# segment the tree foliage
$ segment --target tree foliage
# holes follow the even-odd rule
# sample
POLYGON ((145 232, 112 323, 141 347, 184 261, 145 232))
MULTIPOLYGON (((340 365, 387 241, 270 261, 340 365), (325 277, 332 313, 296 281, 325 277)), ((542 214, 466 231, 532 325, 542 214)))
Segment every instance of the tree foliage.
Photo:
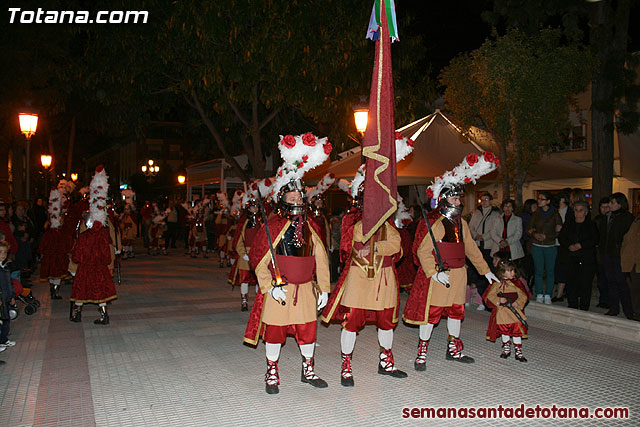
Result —
POLYGON ((499 155, 503 163, 502 176, 505 197, 511 194, 511 185, 516 183, 517 197, 521 200, 521 186, 530 170, 549 146, 560 139, 560 134, 568 128, 570 107, 573 103, 575 95, 587 86, 593 64, 587 51, 580 44, 566 42, 558 30, 544 30, 533 36, 528 36, 517 30, 510 30, 506 35, 486 42, 477 50, 458 56, 441 73, 441 83, 446 86, 445 95, 446 106, 465 129, 477 126, 489 132, 501 149, 499 155))
MULTIPOLYGON (((343 138, 353 129, 351 108, 361 94, 367 94, 371 75, 372 49, 363 38, 370 9, 359 1, 315 0, 302 1, 280 0, 259 1, 241 0, 218 2, 195 0, 168 3, 160 0, 144 1, 144 9, 150 10, 149 24, 94 30, 88 52, 92 62, 86 81, 88 87, 109 87, 113 90, 97 92, 102 103, 112 108, 128 99, 152 104, 157 97, 165 96, 179 107, 189 106, 208 130, 221 154, 238 170, 232 155, 242 150, 247 153, 253 176, 265 173, 265 151, 273 148, 279 132, 320 131, 331 138, 343 138)), ((420 98, 434 97, 433 83, 423 77, 415 84, 399 84, 398 96, 403 100, 400 117, 410 117, 421 109, 420 98)), ((397 62, 399 75, 415 77, 417 72, 411 62, 401 57, 397 62)), ((409 37, 406 49, 413 48, 408 54, 420 55, 419 39, 409 37)))

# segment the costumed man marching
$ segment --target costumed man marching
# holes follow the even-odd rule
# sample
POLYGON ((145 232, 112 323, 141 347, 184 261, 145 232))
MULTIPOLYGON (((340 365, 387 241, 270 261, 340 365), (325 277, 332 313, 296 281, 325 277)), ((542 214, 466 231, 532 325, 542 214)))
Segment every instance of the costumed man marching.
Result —
POLYGON ((203 254, 203 258, 208 258, 206 249, 207 237, 207 233, 202 212, 206 203, 198 201, 193 207, 185 202, 182 206, 187 211, 189 224, 188 245, 191 258, 196 258, 201 250, 203 254))
POLYGON ((234 237, 243 219, 243 204, 242 202, 244 193, 240 190, 236 190, 232 199, 231 208, 232 225, 228 229, 226 235, 226 245, 225 250, 231 267, 235 266, 239 256, 238 255, 233 244, 234 237))
POLYGON ((398 194, 398 209, 395 216, 395 225, 401 237, 402 258, 396 263, 396 267, 398 275, 398 282, 401 289, 409 291, 413 283, 417 270, 414 261, 412 253, 413 237, 407 229, 407 226, 412 223, 412 218, 403 202, 402 198, 398 194))
POLYGON ((468 224, 461 216, 463 205, 461 200, 465 183, 474 183, 482 176, 496 169, 499 162, 492 153, 487 152, 480 156, 473 154, 468 155, 462 163, 454 169, 437 178, 427 190, 428 197, 438 200, 438 207, 427 215, 429 222, 428 226, 422 219, 418 225, 413 246, 413 254, 419 268, 404 311, 403 320, 410 324, 419 325, 419 335, 418 352, 414 364, 415 370, 426 371, 426 356, 433 328, 443 315, 447 317, 448 340, 446 359, 467 363, 473 363, 474 359, 463 354, 463 344, 460 338, 461 323, 464 318, 467 274, 465 266, 465 256, 489 282, 498 281, 483 258, 482 254, 472 238, 468 224))
POLYGON ((62 196, 58 189, 52 189, 50 193, 48 210, 49 216, 49 226, 43 234, 38 250, 42 256, 42 260, 40 268, 40 280, 44 282, 48 281, 50 285, 50 293, 52 301, 61 299, 59 292, 61 281, 71 277, 68 272, 69 262, 68 254, 73 246, 73 239, 71 235, 62 231, 62 196))
POLYGON ((250 183, 248 189, 243 195, 242 199, 244 212, 239 221, 232 243, 233 249, 237 255, 237 260, 234 264, 230 272, 227 282, 233 286, 240 285, 241 297, 241 311, 248 311, 248 295, 249 285, 257 285, 257 279, 254 272, 249 265, 249 252, 252 246, 257 232, 264 222, 260 211, 258 198, 267 194, 259 194, 259 188, 257 183, 250 183))
POLYGON ((80 323, 82 307, 86 303, 98 304, 99 314, 99 319, 95 320, 95 324, 105 325, 109 324, 109 317, 106 306, 108 302, 117 298, 114 282, 109 266, 112 262, 110 231, 108 227, 107 206, 108 177, 102 165, 98 165, 90 185, 90 203, 89 214, 86 221, 87 230, 79 235, 72 252, 73 261, 77 264, 77 269, 70 299, 74 304, 71 321, 80 323))
POLYGON ((166 224, 165 219, 169 212, 162 213, 156 213, 148 230, 149 242, 149 247, 148 254, 156 256, 162 253, 162 255, 167 255, 165 235, 168 228, 166 224))
MULTIPOLYGON (((378 329, 378 340, 382 350, 379 355, 378 373, 396 378, 406 378, 407 374, 396 367, 392 351, 394 329, 398 323, 399 291, 395 264, 401 256, 401 239, 399 233, 389 219, 381 225, 372 237, 363 243, 363 225, 361 213, 352 212, 343 218, 340 254, 344 264, 344 269, 321 317, 324 322, 337 321, 342 322, 341 343, 341 385, 349 387, 355 385, 351 365, 357 334, 365 325, 367 321, 375 322, 378 329)), ((364 198, 365 164, 359 168, 355 177, 350 186, 350 192, 356 207, 361 210, 364 198)), ((398 134, 395 142, 397 163, 413 151, 413 141, 398 134)))
POLYGON ((137 232, 137 220, 135 214, 134 215, 135 210, 133 197, 135 194, 131 189, 124 189, 121 193, 125 202, 124 210, 120 217, 119 223, 122 239, 123 255, 123 259, 130 258, 134 258, 135 254, 133 249, 133 245, 137 232))
POLYGON ((227 237, 229 229, 233 224, 233 220, 230 216, 230 206, 227 194, 226 192, 218 191, 216 195, 220 209, 215 220, 215 225, 217 240, 217 249, 219 253, 219 268, 223 268, 225 265, 230 266, 231 264, 229 255, 227 251, 228 242, 227 237))
POLYGON ((330 277, 328 257, 316 224, 306 218, 307 210, 304 186, 301 180, 304 173, 324 162, 331 152, 331 145, 326 138, 319 139, 309 132, 296 137, 289 135, 280 138, 279 149, 284 162, 279 169, 273 189, 274 197, 278 204, 279 214, 272 216, 257 232, 249 254, 251 267, 255 270, 261 293, 256 297, 245 333, 244 342, 256 346, 261 336, 265 342, 267 369, 265 377, 267 394, 279 393, 279 381, 278 362, 281 347, 288 333, 294 334, 303 358, 302 363, 301 381, 319 388, 326 388, 328 384, 314 373, 314 354, 317 324, 317 311, 326 305, 330 288, 330 277))
POLYGON ((324 206, 325 200, 323 195, 331 186, 335 181, 335 175, 331 173, 325 175, 319 183, 314 187, 307 189, 310 206, 310 215, 313 220, 316 221, 319 227, 322 232, 321 236, 325 247, 329 247, 330 239, 330 226, 324 206))

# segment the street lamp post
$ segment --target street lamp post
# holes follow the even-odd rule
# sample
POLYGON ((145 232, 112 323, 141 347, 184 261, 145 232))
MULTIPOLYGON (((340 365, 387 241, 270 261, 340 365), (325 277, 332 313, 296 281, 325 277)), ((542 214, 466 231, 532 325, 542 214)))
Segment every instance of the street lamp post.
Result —
POLYGON ((37 128, 38 118, 37 114, 23 113, 19 113, 19 120, 21 132, 25 135, 26 139, 26 199, 29 200, 30 198, 30 141, 37 128))
POLYGON ((145 165, 142 165, 141 170, 147 177, 152 177, 156 175, 159 171, 159 166, 155 165, 153 160, 149 159, 145 165))
MULTIPOLYGON (((182 174, 179 174, 177 178, 178 182, 180 185, 184 185, 186 181, 186 176, 182 174)), ((188 201, 189 197, 188 196, 188 185, 187 187, 187 192, 186 199, 184 199, 188 201)))

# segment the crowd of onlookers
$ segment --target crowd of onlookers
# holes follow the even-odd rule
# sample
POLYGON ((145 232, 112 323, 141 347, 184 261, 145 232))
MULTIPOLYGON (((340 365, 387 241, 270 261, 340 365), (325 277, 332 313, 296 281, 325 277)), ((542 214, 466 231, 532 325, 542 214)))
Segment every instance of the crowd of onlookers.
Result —
MULTIPOLYGON (((518 208, 513 200, 504 200, 498 209, 489 193, 482 195, 480 205, 472 214, 469 224, 473 236, 488 263, 497 254, 515 261, 531 288, 537 302, 547 304, 566 300, 568 307, 584 310, 590 309, 594 279, 597 275, 598 302, 596 306, 607 310, 606 315, 617 316, 621 310, 628 319, 640 320, 640 216, 636 218, 630 213, 628 200, 624 194, 616 193, 599 201, 598 210, 592 219, 590 207, 582 189, 566 189, 554 195, 546 191, 537 192, 537 200, 531 199, 525 201, 522 210, 518 208)), ((478 294, 482 295, 488 284, 469 266, 469 285, 478 288, 478 294)))

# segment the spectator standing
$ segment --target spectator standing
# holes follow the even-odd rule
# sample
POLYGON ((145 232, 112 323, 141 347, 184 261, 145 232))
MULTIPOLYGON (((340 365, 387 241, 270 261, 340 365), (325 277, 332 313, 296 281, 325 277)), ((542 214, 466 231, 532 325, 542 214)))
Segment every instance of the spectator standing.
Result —
POLYGON ((523 232, 521 242, 525 255, 525 256, 521 261, 521 267, 525 278, 531 286, 532 285, 534 272, 533 261, 531 255, 531 238, 526 232, 529 222, 530 224, 531 217, 537 208, 537 201, 534 199, 527 199, 524 203, 521 215, 522 220, 523 232))
POLYGON ((13 225, 9 221, 7 215, 8 211, 6 205, 0 203, 0 234, 4 235, 4 238, 0 240, 5 240, 9 245, 9 250, 12 255, 17 254, 18 247, 18 243, 13 234, 13 225))
POLYGON ((148 231, 151 224, 153 214, 153 210, 148 200, 144 204, 140 211, 141 220, 142 228, 141 232, 143 239, 145 249, 149 247, 149 240, 148 231))
MULTIPOLYGON (((567 279, 567 272, 568 254, 560 245, 559 241, 555 240, 558 247, 558 255, 556 259, 555 272, 555 279, 557 283, 557 296, 552 298, 552 302, 564 301, 564 295, 567 279)), ((562 220, 563 226, 568 222, 573 222, 573 212, 569 205, 569 200, 568 191, 572 191, 569 189, 564 189, 566 190, 556 196, 558 211, 562 220)))
MULTIPOLYGON (((599 243, 597 254, 597 284, 599 292, 599 301, 596 307, 608 309, 609 308, 608 287, 606 276, 601 256, 603 248, 599 243)), ((593 219, 598 229, 599 235, 599 240, 605 231, 605 229, 607 224, 609 211, 609 204, 610 200, 609 197, 603 197, 599 202, 599 209, 598 207, 599 214, 593 219)))
MULTIPOLYGON (((491 232, 494 227, 500 222, 501 214, 499 209, 492 205, 493 197, 488 192, 481 195, 481 204, 471 217, 469 224, 470 231, 472 236, 480 250, 486 263, 490 265, 492 261, 491 252, 494 246, 498 242, 494 242, 491 232)), ((471 281, 476 284, 477 290, 480 295, 483 295, 489 285, 487 281, 482 279, 478 273, 474 271, 471 275, 471 281)), ((481 305, 476 309, 484 311, 485 306, 481 305)))
POLYGON ((503 200, 501 207, 503 212, 500 216, 500 220, 496 221, 491 231, 493 246, 491 250, 491 257, 498 251, 504 252, 509 254, 509 258, 514 261, 524 258, 524 251, 521 242, 523 231, 521 218, 513 214, 515 206, 515 201, 511 199, 503 200))
POLYGON ((626 275, 622 272, 621 261, 621 248, 623 239, 634 220, 633 216, 629 211, 628 201, 625 195, 621 193, 614 193, 610 198, 610 213, 606 225, 603 229, 600 238, 601 251, 603 264, 608 286, 609 302, 609 311, 604 315, 618 316, 621 304, 625 316, 629 319, 633 319, 633 311, 631 301, 630 287, 626 279, 626 275))
POLYGON ((562 220, 556 209, 551 203, 551 193, 544 191, 539 193, 537 200, 538 208, 533 214, 527 229, 527 232, 531 238, 532 246, 531 251, 534 264, 535 276, 536 301, 539 303, 551 304, 551 294, 554 284, 555 262, 557 254, 556 238, 562 227, 562 220), (546 271, 546 288, 543 283, 543 278, 546 271))
POLYGON ((10 318, 8 314, 8 306, 15 304, 15 295, 10 272, 8 259, 9 255, 9 244, 5 241, 0 241, 0 297, 1 299, 0 304, 4 310, 0 310, 0 315, 3 311, 5 313, 0 316, 0 352, 4 351, 6 348, 15 346, 15 342, 8 340, 8 338, 10 327, 10 318))
POLYGON ((566 267, 568 272, 567 281, 568 307, 588 311, 590 304, 593 279, 596 268, 596 248, 598 241, 598 233, 595 223, 589 218, 589 204, 585 201, 578 201, 573 204, 574 219, 565 223, 558 237, 561 247, 566 256, 566 267))
POLYGON ((621 262, 622 272, 630 272, 630 287, 634 320, 640 320, 640 214, 632 224, 629 230, 623 239, 621 250, 621 262))
POLYGON ((27 202, 24 201, 17 203, 14 215, 12 217, 12 221, 14 228, 14 236, 18 242, 18 251, 15 257, 15 267, 21 270, 26 270, 30 269, 32 262, 32 251, 31 246, 35 232, 34 224, 27 214, 27 202))
POLYGON ((176 248, 176 242, 179 230, 178 213, 174 201, 170 199, 168 206, 168 214, 166 218, 167 230, 167 235, 166 242, 167 248, 176 248))

